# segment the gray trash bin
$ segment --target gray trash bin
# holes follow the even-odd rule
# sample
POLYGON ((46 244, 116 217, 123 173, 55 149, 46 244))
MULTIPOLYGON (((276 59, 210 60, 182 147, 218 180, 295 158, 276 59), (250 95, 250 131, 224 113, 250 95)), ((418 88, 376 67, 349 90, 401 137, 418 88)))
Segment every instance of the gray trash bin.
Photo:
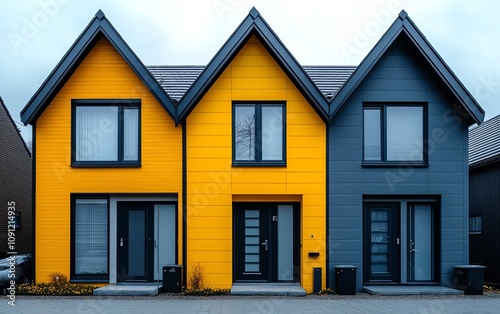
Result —
POLYGON ((356 275, 357 267, 353 265, 335 265, 336 283, 336 293, 340 295, 356 295, 356 275))
POLYGON ((163 267, 163 283, 161 291, 171 293, 178 293, 182 292, 182 276, 183 266, 179 265, 167 265, 163 267))
POLYGON ((455 274, 454 281, 454 285, 455 289, 462 290, 467 295, 483 295, 484 278, 484 274, 485 266, 477 265, 458 265, 454 266, 455 274))

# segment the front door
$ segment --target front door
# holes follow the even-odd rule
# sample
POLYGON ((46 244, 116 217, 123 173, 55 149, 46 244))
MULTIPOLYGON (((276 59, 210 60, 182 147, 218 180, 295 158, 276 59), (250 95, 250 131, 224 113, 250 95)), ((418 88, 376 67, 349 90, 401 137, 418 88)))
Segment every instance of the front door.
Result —
POLYGON ((175 264, 176 260, 176 217, 175 204, 164 204, 149 202, 118 202, 118 257, 117 261, 118 265, 118 281, 123 282, 149 282, 161 279, 162 266, 167 265, 175 264))
POLYGON ((435 202, 415 201, 406 201, 383 202, 368 202, 364 204, 364 264, 363 279, 366 284, 388 284, 399 283, 403 284, 426 283, 435 283, 438 279, 438 266, 439 238, 438 234, 439 228, 439 217, 435 202))
POLYGON ((294 204, 254 203, 233 203, 233 222, 233 249, 234 281, 250 281, 273 282, 282 281, 287 282, 299 281, 299 257, 298 206, 294 204))
POLYGON ((364 266, 365 282, 376 283, 391 283, 399 281, 400 262, 399 257, 400 234, 399 229, 399 205, 396 203, 367 203, 364 207, 365 222, 364 235, 364 245, 365 259, 364 266))

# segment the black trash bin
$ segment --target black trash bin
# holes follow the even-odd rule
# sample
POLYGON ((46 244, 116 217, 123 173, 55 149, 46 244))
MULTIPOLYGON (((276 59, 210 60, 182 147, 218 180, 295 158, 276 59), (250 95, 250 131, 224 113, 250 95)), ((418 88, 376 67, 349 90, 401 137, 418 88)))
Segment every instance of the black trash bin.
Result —
POLYGON ((164 265, 163 268, 163 283, 161 291, 169 293, 178 293, 182 292, 182 276, 183 266, 179 265, 164 265))
POLYGON ((356 275, 357 267, 353 265, 335 265, 336 283, 336 293, 340 295, 356 295, 356 275))
POLYGON ((454 267, 455 273, 454 281, 454 285, 455 289, 464 291, 465 295, 483 295, 484 278, 484 274, 485 266, 477 265, 459 265, 454 267))

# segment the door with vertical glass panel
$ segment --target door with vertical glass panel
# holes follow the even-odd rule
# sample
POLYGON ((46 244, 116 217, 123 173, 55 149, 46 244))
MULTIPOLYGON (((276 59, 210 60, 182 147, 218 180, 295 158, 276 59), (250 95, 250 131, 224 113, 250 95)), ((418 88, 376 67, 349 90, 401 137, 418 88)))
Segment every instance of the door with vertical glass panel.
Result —
POLYGON ((233 249, 234 281, 299 281, 298 238, 298 211, 293 204, 245 203, 234 203, 233 208, 234 223, 233 228, 233 249))
POLYGON ((399 203, 367 203, 364 207, 364 282, 387 282, 398 282, 400 269, 399 250, 400 239, 399 230, 399 203))
POLYGON ((167 265, 176 264, 177 257, 176 254, 176 208, 174 204, 167 204, 148 202, 118 202, 118 209, 118 280, 122 282, 148 281, 161 280, 162 266, 167 265))

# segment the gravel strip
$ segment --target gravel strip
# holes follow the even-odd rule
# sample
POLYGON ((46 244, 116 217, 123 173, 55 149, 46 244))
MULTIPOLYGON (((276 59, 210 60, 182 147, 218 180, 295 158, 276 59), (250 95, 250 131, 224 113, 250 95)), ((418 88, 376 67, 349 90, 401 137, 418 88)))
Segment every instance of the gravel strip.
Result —
POLYGON ((309 295, 301 297, 291 296, 236 296, 230 295, 208 296, 186 296, 182 294, 161 293, 156 296, 43 296, 21 295, 16 296, 16 300, 29 299, 97 299, 124 300, 128 299, 135 300, 147 299, 168 300, 204 300, 211 299, 254 300, 263 299, 261 300, 272 299, 296 299, 319 300, 345 300, 368 299, 385 299, 392 300, 399 299, 403 300, 424 299, 483 299, 500 298, 500 292, 484 292, 484 295, 410 295, 394 296, 372 295, 364 293, 359 293, 355 295, 309 295))

